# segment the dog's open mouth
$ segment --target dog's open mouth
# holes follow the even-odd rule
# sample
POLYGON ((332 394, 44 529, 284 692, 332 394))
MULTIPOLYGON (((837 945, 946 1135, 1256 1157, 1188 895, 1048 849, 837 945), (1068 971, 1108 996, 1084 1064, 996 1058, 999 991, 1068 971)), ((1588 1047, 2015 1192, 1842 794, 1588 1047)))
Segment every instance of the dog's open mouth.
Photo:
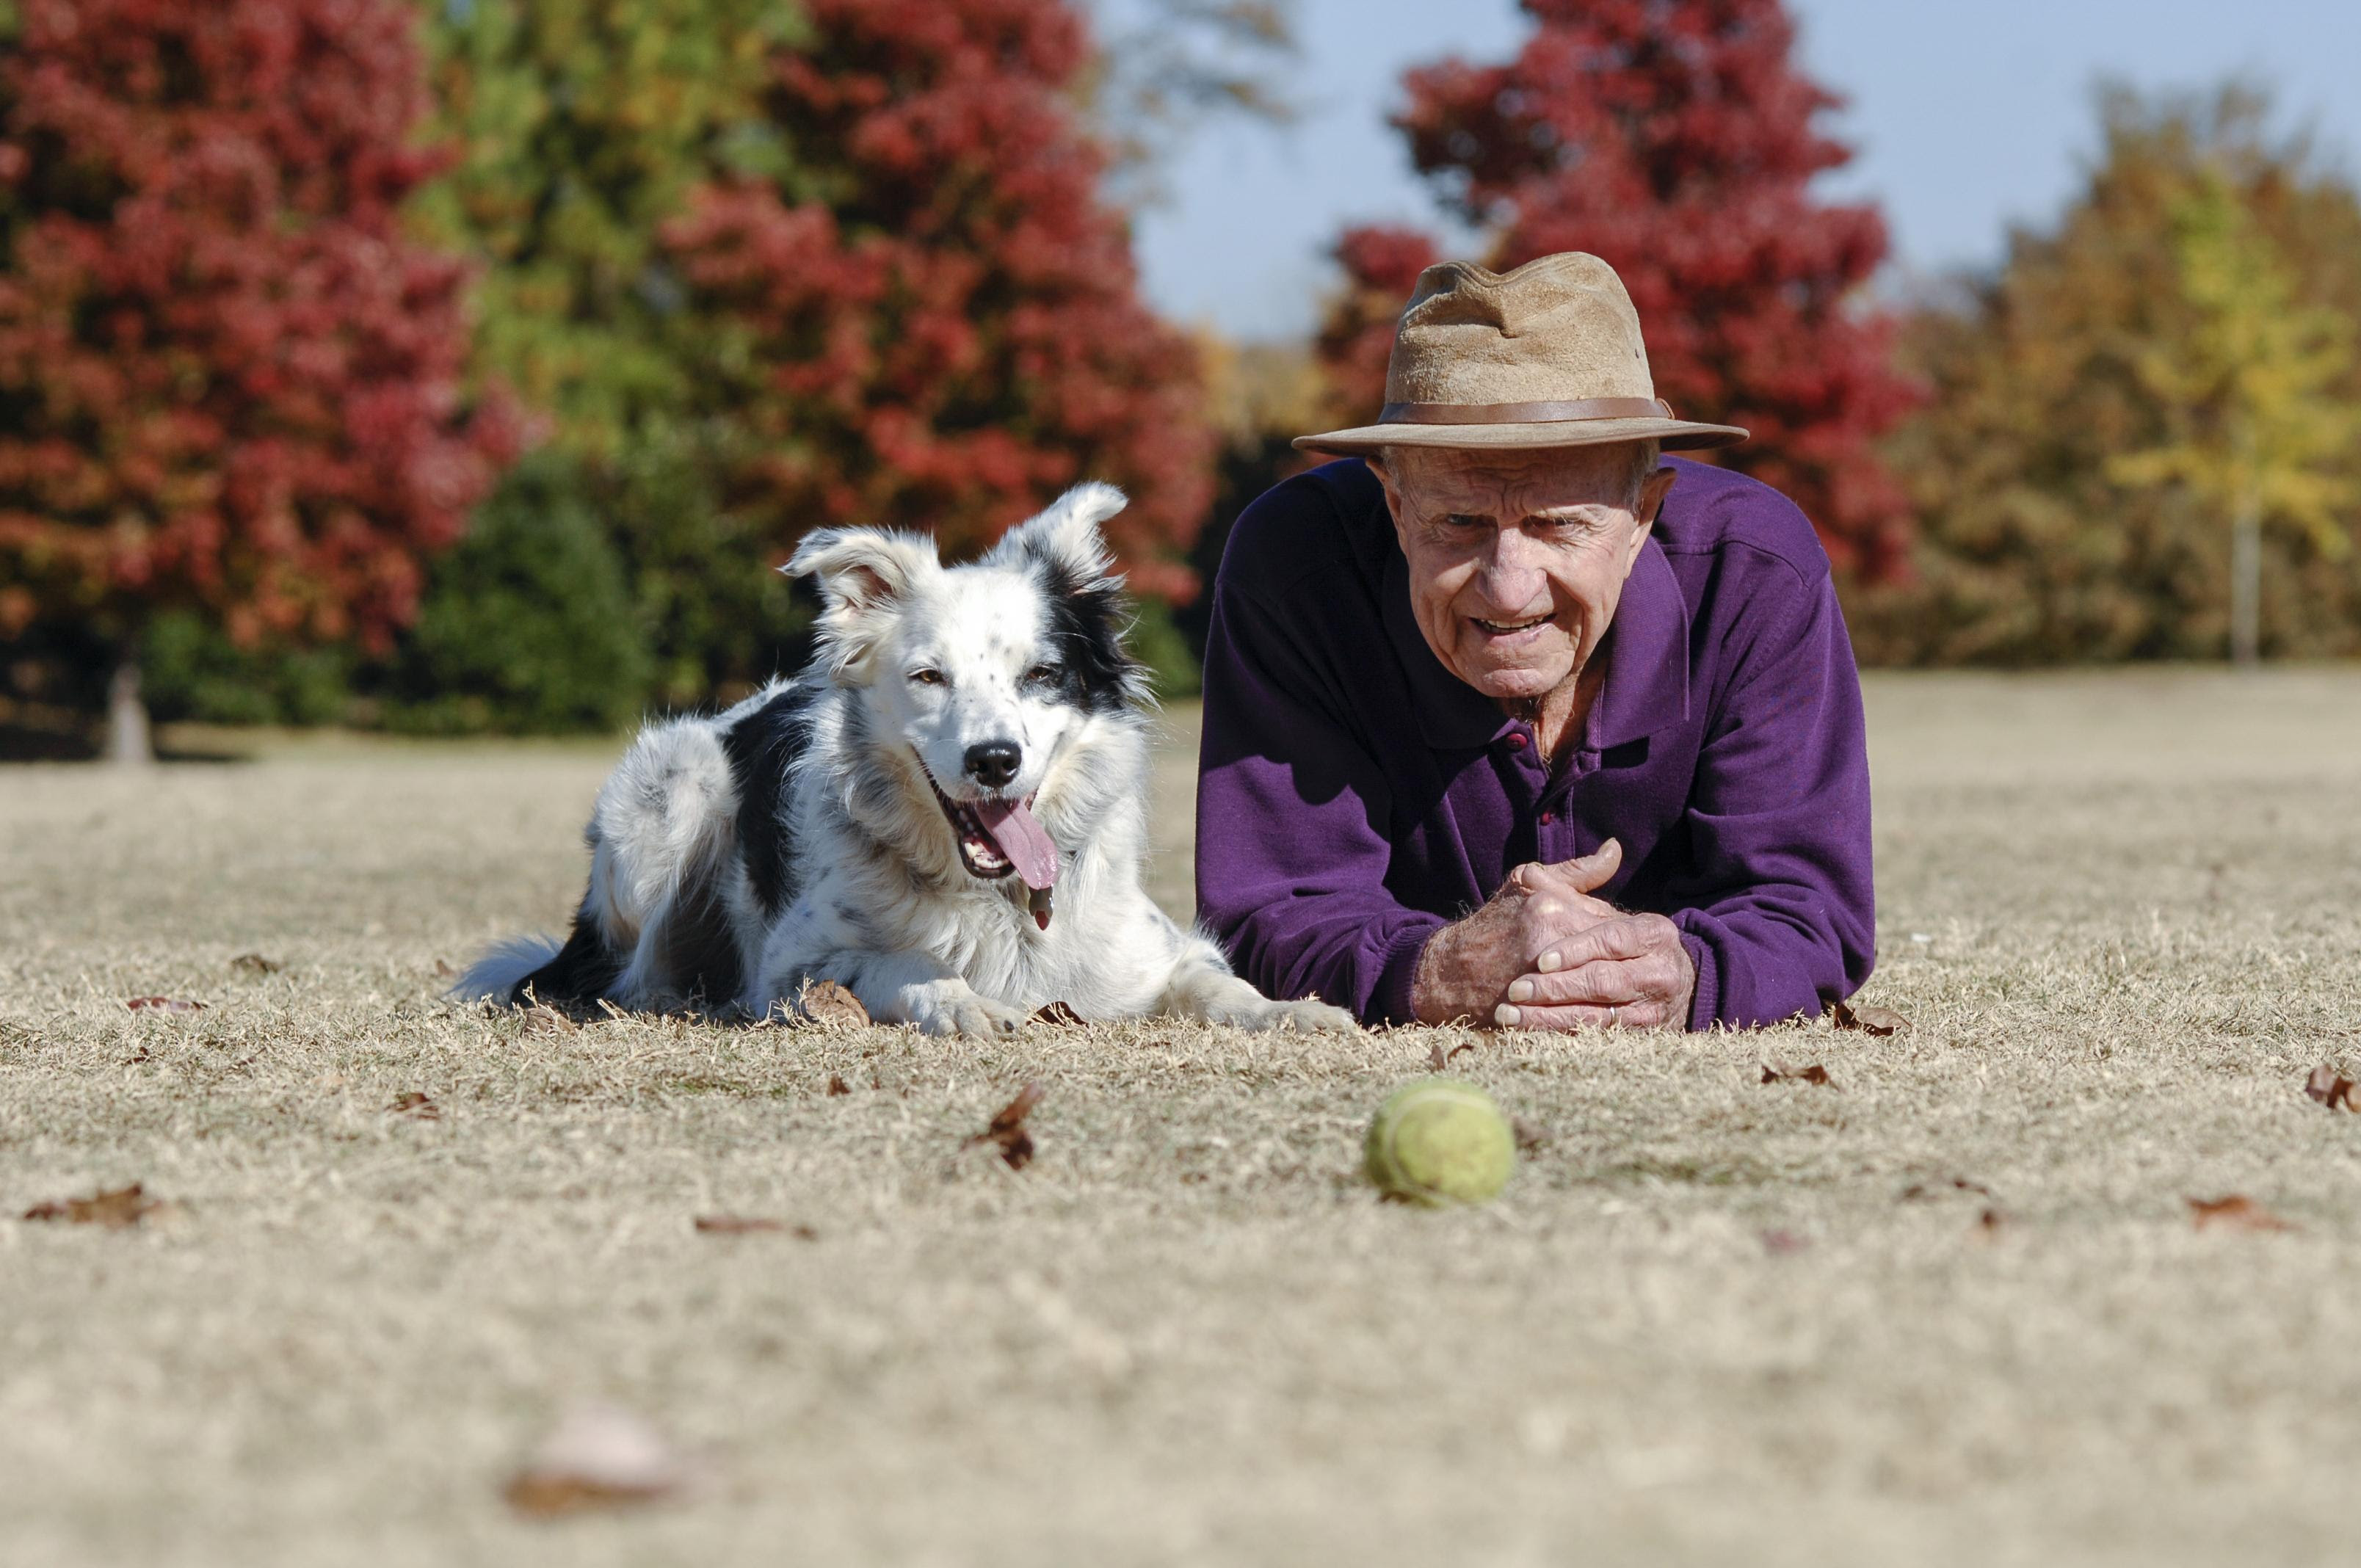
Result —
POLYGON ((1017 873, 1029 889, 1043 893, 1058 880, 1059 861, 1055 846, 1029 809, 1030 801, 988 799, 971 803, 953 800, 942 791, 921 762, 921 767, 943 814, 952 828, 964 869, 978 879, 994 880, 1017 873))

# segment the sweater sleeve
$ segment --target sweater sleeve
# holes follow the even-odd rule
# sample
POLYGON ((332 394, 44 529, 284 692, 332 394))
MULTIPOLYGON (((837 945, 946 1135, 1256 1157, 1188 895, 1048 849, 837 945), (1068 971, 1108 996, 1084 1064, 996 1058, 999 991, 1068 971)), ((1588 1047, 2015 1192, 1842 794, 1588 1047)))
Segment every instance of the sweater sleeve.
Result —
POLYGON ((1690 1027, 1748 1026, 1817 1012, 1860 987, 1874 963, 1870 787, 1861 692, 1850 645, 1830 580, 1794 583, 1798 592, 1759 618, 1704 742, 1686 817, 1693 867, 1674 917, 1698 971, 1690 1027))
POLYGON ((1290 999, 1314 994, 1372 1023, 1410 1021, 1410 984, 1426 940, 1445 920, 1402 905, 1386 887, 1393 805, 1384 772, 1351 723, 1340 684, 1354 678, 1290 637, 1285 620, 1226 581, 1216 587, 1206 655, 1196 848, 1196 885, 1200 916, 1245 978, 1272 997, 1290 999))

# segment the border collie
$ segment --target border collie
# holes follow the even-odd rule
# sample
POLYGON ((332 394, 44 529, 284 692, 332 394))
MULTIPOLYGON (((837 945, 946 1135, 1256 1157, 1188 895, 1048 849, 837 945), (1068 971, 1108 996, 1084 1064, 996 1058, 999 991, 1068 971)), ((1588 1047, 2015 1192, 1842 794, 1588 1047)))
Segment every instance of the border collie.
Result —
POLYGON ((792 1011, 807 982, 840 981, 878 1018, 944 1036, 1009 1033, 1053 1001, 1093 1021, 1153 1013, 1188 1015, 1250 1028, 1353 1029, 1350 1014, 1315 1000, 1271 1002, 1235 975, 1210 939, 1175 927, 1142 890, 1148 763, 1144 674, 1122 647, 1119 590, 1099 530, 1126 502, 1113 487, 1085 483, 1010 533, 976 563, 944 568, 930 539, 864 527, 817 532, 783 570, 816 578, 823 601, 814 664, 715 717, 679 718, 645 728, 600 791, 586 835, 592 859, 588 886, 566 943, 529 938, 496 947, 454 989, 466 997, 581 1003, 602 998, 635 1010, 792 1011))

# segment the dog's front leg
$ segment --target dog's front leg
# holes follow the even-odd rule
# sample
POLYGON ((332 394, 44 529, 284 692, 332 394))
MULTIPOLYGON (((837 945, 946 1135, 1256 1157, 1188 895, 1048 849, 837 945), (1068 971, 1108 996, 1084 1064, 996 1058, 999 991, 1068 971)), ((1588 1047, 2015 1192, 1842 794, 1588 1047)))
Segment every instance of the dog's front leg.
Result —
POLYGON ((927 953, 907 952, 889 955, 862 955, 851 961, 851 976, 845 981, 876 1020, 906 1024, 931 1035, 981 1037, 1016 1033, 1028 1019, 1025 1010, 980 994, 958 973, 927 953))
POLYGON ((1180 938, 1174 965, 1155 1009, 1158 1013, 1194 1017, 1250 1030, 1278 1030, 1353 1032, 1358 1027, 1356 1019, 1344 1010, 1311 998, 1295 1001, 1271 1001, 1229 970, 1217 947, 1191 933, 1180 938))

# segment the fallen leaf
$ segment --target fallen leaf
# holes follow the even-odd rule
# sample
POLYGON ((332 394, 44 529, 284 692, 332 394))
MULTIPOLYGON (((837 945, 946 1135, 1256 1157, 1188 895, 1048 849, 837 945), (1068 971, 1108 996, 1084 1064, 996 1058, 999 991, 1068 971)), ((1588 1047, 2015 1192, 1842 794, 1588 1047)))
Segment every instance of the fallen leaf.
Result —
POLYGON ((126 1001, 126 1006, 132 1011, 158 1011, 169 1013, 181 1013, 204 1010, 206 1004, 197 1002, 176 999, 159 995, 132 998, 126 1001))
POLYGON ((1878 1037, 1889 1036, 1910 1026, 1908 1018, 1893 1010, 1872 1005, 1856 1007, 1842 999, 1832 1004, 1829 1014, 1836 1027, 1840 1030, 1856 1030, 1878 1037))
POLYGON ((2235 1194, 2213 1200, 2187 1199, 2195 1228, 2202 1230, 2214 1224, 2243 1230, 2270 1232, 2292 1232, 2296 1227, 2245 1196, 2235 1194))
POLYGON ((1528 1153, 1539 1148, 1550 1141, 1551 1135, 1547 1129, 1520 1115, 1511 1114, 1510 1123, 1514 1141, 1520 1151, 1528 1153))
POLYGON ((399 1096, 388 1108, 389 1113, 429 1121, 441 1119, 440 1108, 424 1093, 418 1091, 409 1091, 399 1096))
POLYGON ((1087 1022, 1065 1001, 1054 1001, 1038 1009, 1031 1016, 1030 1021, 1037 1024, 1062 1026, 1082 1026, 1087 1022))
POLYGON ((1043 1096, 1043 1087, 1037 1082, 1028 1082, 1009 1103, 994 1115, 986 1130, 967 1139, 963 1148, 987 1144, 997 1145, 1002 1159, 1013 1169, 1021 1169, 1031 1161, 1036 1148, 1027 1125, 1027 1119, 1043 1096))
POLYGON ((579 1032, 579 1025, 574 1019, 546 1004, 538 1002, 525 1010, 522 1032, 528 1035, 572 1035, 579 1032))
POLYGON ((848 988, 834 981, 807 981, 799 989, 796 1009, 807 1022, 826 1027, 859 1028, 868 1026, 873 1020, 862 1003, 848 988))
POLYGON ((1836 1087, 1824 1066, 1817 1063, 1800 1067, 1769 1062, 1762 1064, 1761 1082, 1766 1084, 1777 1081, 1795 1081, 1830 1087, 1836 1087))
POLYGON ((434 966, 434 972, 437 978, 448 979, 456 977, 457 971, 445 959, 438 958, 434 966))
POLYGON ((1986 1207, 1980 1212, 1977 1234, 1986 1240, 1993 1239, 2002 1228, 2005 1217, 1997 1207, 1986 1207))
POLYGON ((840 1075, 831 1074, 826 1091, 827 1096, 833 1097, 849 1095, 852 1092, 849 1084, 840 1075))
POLYGON ((268 958, 258 952, 249 952, 236 956, 231 961, 232 967, 237 970, 260 975, 280 972, 284 968, 284 963, 268 958))
POLYGON ((1444 1059, 1444 1064, 1447 1069, 1448 1063, 1464 1052, 1473 1052, 1477 1048, 1474 1043, 1462 1043, 1446 1053, 1444 1059))
POLYGON ((128 1228, 170 1206, 145 1195, 142 1183, 135 1182, 124 1188, 100 1190, 91 1197, 41 1202, 23 1212, 26 1221, 58 1222, 99 1225, 110 1228, 128 1228))
POLYGON ((644 1505, 678 1493, 692 1478, 691 1467, 664 1438, 642 1419, 610 1406, 590 1405, 571 1409, 502 1490, 507 1502, 520 1512, 533 1518, 553 1518, 591 1509, 644 1505))
POLYGON ((1927 1201, 1952 1192, 1972 1193, 1989 1200, 1996 1196, 1987 1185, 1963 1178, 1953 1178, 1933 1183, 1914 1183, 1900 1195, 1903 1201, 1927 1201))
POLYGON ((698 1233, 715 1234, 786 1234, 802 1240, 818 1240, 818 1233, 812 1225, 800 1223, 791 1224, 773 1218, 723 1214, 708 1214, 694 1217, 694 1228, 698 1233))
POLYGON ((2307 1081, 2305 1093, 2330 1110, 2342 1109, 2350 1112, 2361 1112, 2361 1104, 2356 1104, 2353 1097, 2355 1083, 2329 1065, 2323 1064, 2312 1070, 2307 1081))
POLYGON ((1442 1071, 1447 1067, 1448 1056, 1444 1046, 1438 1041, 1433 1047, 1429 1054, 1428 1060, 1429 1067, 1435 1071, 1442 1071))

